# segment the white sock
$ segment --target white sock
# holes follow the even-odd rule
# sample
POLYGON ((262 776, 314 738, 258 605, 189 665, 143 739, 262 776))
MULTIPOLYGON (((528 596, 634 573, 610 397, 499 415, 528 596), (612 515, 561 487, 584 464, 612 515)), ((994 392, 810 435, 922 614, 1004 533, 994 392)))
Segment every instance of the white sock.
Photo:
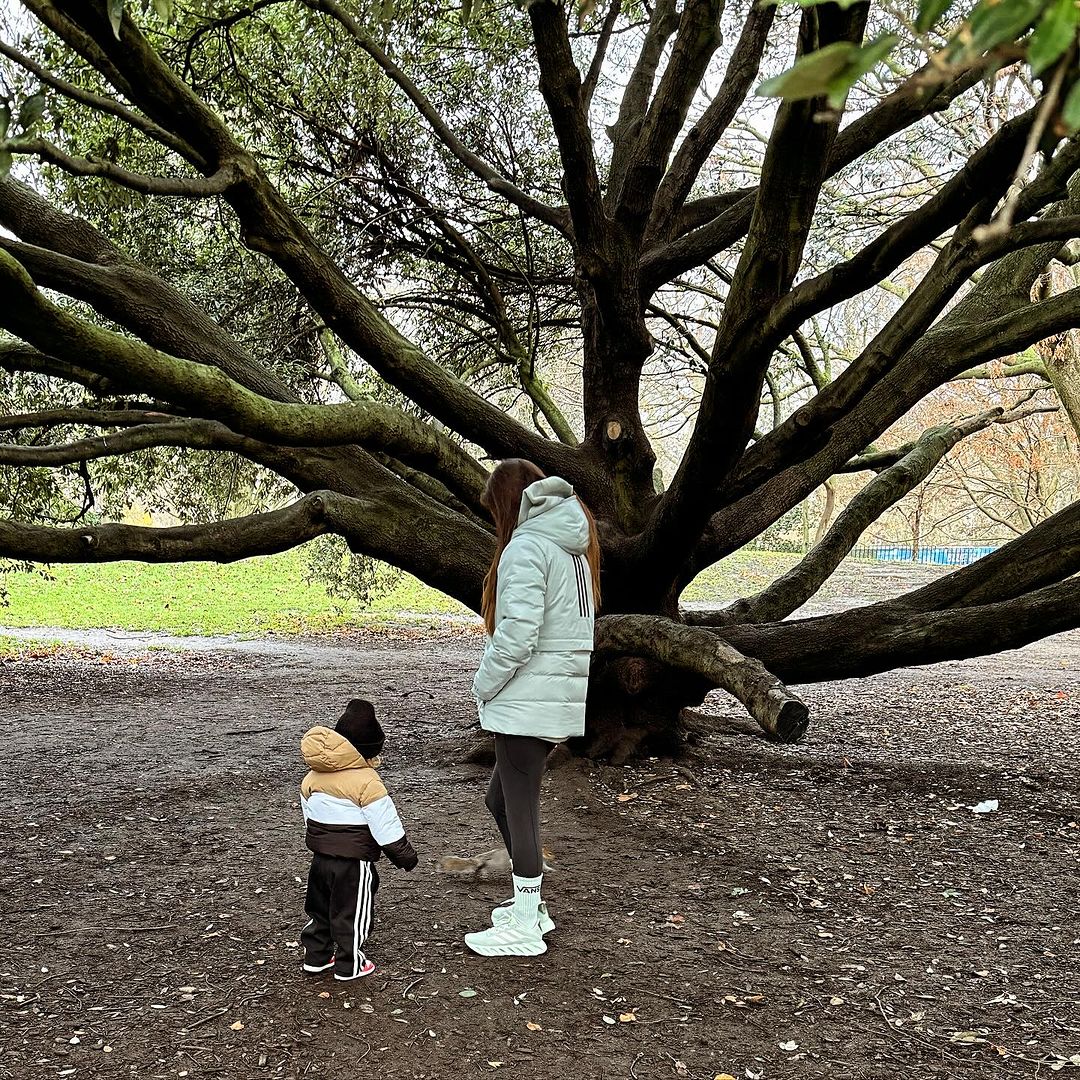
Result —
POLYGON ((521 877, 513 874, 514 894, 513 916, 521 925, 530 927, 538 924, 538 910, 541 898, 541 888, 543 875, 532 878, 521 877))

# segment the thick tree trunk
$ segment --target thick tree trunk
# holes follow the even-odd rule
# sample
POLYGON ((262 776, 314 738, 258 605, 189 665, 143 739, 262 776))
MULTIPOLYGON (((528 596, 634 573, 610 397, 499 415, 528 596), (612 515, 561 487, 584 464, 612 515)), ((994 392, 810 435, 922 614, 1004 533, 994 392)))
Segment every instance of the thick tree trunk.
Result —
POLYGON ((609 760, 616 765, 635 758, 650 756, 674 757, 682 753, 686 743, 682 711, 700 704, 714 685, 700 676, 678 671, 654 660, 641 657, 595 658, 593 664, 587 709, 586 737, 573 741, 572 750, 589 757, 609 760))

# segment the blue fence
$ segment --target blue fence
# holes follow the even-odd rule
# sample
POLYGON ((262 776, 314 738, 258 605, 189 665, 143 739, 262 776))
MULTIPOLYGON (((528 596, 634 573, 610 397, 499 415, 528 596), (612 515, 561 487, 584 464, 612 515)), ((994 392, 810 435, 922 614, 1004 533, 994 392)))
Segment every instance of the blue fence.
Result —
POLYGON ((902 562, 950 566, 965 566, 993 552, 996 548, 992 546, 960 546, 920 548, 916 553, 911 546, 868 546, 855 548, 849 557, 861 561, 902 562))

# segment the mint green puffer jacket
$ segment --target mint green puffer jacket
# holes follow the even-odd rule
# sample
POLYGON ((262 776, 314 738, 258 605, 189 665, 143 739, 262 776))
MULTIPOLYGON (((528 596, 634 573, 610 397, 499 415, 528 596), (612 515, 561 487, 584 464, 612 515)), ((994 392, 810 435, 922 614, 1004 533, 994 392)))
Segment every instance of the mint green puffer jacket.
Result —
POLYGON ((595 618, 590 570, 586 556, 589 537, 587 518, 570 485, 558 477, 548 477, 529 486, 523 494, 518 524, 501 557, 498 568, 495 629, 473 681, 482 727, 491 732, 533 736, 556 740, 584 734, 586 698, 595 618))

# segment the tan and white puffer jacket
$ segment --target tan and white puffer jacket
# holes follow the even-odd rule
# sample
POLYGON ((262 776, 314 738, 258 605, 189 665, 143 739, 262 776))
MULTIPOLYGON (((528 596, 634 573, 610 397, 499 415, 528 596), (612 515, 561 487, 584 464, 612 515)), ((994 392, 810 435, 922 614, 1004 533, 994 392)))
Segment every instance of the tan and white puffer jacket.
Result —
POLYGON ((417 865, 418 857, 407 838, 396 808, 376 770, 378 759, 370 761, 363 757, 344 736, 323 726, 315 726, 302 737, 301 750, 309 771, 301 783, 301 806, 307 827, 306 840, 308 849, 321 854, 375 862, 383 852, 393 864, 409 871, 417 865))

